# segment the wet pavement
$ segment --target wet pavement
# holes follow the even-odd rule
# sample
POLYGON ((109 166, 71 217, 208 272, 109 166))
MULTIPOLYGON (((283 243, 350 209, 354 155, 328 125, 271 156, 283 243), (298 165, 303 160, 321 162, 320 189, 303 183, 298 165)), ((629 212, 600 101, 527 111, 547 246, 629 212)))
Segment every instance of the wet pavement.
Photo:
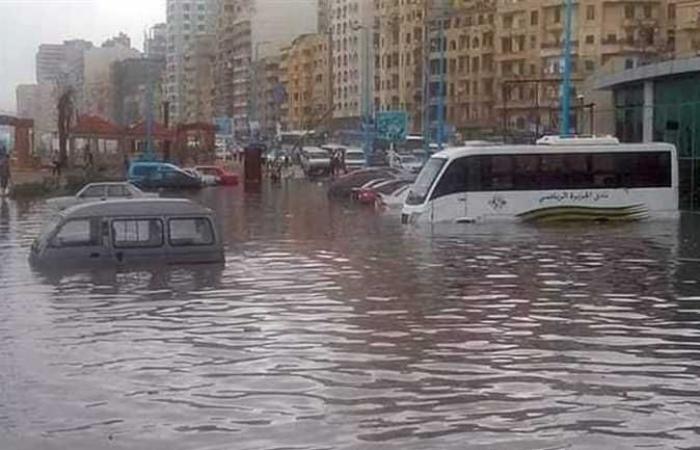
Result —
POLYGON ((195 199, 218 210, 227 241, 227 267, 152 268, 135 271, 33 271, 26 262, 28 250, 48 212, 43 204, 0 203, 0 449, 510 449, 691 448, 700 446, 700 217, 684 216, 681 221, 613 226, 444 226, 420 229, 401 227, 398 217, 327 201, 324 185, 289 179, 282 187, 266 186, 261 195, 244 195, 240 188, 204 190, 195 199))

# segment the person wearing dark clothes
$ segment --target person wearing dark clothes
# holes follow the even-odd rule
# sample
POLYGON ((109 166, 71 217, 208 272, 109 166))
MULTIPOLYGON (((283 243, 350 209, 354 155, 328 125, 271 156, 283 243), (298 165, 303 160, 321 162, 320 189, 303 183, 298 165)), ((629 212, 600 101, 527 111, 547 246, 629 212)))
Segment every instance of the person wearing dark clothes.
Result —
POLYGON ((0 196, 5 196, 8 192, 7 193, 9 182, 11 177, 10 166, 10 159, 8 155, 4 146, 0 146, 0 196))

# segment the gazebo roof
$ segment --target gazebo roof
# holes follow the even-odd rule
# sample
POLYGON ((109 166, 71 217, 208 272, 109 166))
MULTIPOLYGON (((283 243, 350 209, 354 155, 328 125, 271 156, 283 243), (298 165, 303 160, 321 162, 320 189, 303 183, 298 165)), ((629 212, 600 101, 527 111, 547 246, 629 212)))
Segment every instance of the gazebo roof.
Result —
MULTIPOLYGON (((174 135, 173 130, 167 128, 162 124, 154 120, 151 131, 154 138, 161 139, 173 139, 174 135)), ((147 133, 147 127, 145 121, 141 121, 131 125, 128 129, 128 134, 133 137, 146 137, 147 133)))
POLYGON ((97 137, 110 137, 121 136, 124 134, 124 130, 119 126, 102 117, 90 115, 80 115, 75 126, 71 128, 70 134, 76 136, 74 135, 97 137))

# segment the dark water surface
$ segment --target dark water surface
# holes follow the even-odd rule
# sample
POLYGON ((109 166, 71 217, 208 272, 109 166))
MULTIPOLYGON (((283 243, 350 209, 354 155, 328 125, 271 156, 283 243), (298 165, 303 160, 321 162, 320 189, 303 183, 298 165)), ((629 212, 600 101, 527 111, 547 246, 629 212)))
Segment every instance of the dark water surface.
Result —
POLYGON ((689 215, 678 222, 592 227, 464 226, 429 229, 404 229, 396 218, 328 203, 322 186, 293 182, 285 189, 267 189, 262 196, 244 196, 240 190, 208 190, 197 199, 219 210, 228 243, 226 268, 207 267, 95 272, 35 273, 26 264, 28 249, 48 211, 43 205, 5 202, 0 205, 0 449, 628 449, 699 448, 700 437, 700 219, 689 215))

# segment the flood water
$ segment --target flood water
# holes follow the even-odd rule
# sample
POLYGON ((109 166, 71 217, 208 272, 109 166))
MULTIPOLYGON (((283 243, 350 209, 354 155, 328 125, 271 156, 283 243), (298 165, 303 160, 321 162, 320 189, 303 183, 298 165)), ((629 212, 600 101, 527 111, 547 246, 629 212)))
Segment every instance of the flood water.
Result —
POLYGON ((266 187, 262 195, 244 195, 241 189, 211 189, 198 194, 196 199, 218 210, 228 245, 226 267, 167 268, 126 271, 36 273, 27 264, 28 249, 48 211, 42 203, 22 204, 3 202, 0 207, 0 449, 565 449, 698 448, 700 438, 700 217, 686 216, 681 221, 615 226, 456 226, 419 229, 402 227, 398 218, 328 202, 323 186, 292 180, 286 187, 266 187))

